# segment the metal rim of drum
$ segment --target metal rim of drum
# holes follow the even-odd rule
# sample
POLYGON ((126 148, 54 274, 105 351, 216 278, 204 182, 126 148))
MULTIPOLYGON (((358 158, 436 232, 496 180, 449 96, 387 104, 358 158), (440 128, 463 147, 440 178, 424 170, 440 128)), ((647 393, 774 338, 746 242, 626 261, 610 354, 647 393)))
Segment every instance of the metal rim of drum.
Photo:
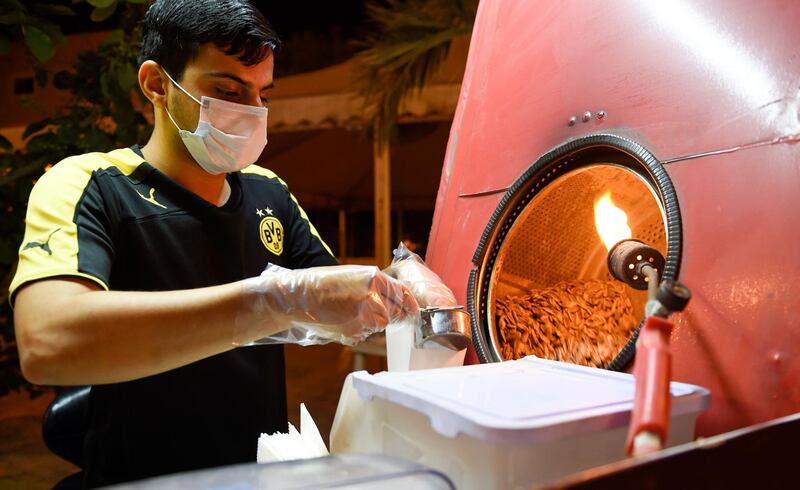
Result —
MULTIPOLYGON (((597 154, 614 155, 620 160, 626 155, 625 162, 615 161, 614 165, 623 167, 638 174, 657 192, 663 207, 666 221, 667 243, 666 263, 663 275, 663 279, 677 279, 680 264, 682 241, 682 232, 680 212, 674 187, 664 167, 652 153, 634 141, 612 134, 594 134, 571 140, 549 151, 534 162, 514 183, 499 202, 482 235, 472 261, 477 268, 470 272, 468 284, 467 300, 474 346, 481 363, 496 362, 504 360, 488 347, 487 328, 496 328, 487 316, 487 298, 494 263, 508 233, 520 213, 542 190, 559 177, 579 168, 598 164, 597 154)), ((621 371, 628 365, 635 355, 635 346, 642 324, 642 322, 620 352, 605 369, 621 371)))

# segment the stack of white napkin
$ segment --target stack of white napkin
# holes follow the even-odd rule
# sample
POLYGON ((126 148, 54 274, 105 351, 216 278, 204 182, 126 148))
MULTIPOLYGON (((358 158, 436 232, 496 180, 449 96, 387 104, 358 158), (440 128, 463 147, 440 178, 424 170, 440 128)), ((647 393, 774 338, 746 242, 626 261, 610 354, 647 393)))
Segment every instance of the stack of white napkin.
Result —
POLYGON ((313 419, 303 403, 300 407, 300 432, 290 423, 288 427, 288 433, 261 434, 258 441, 257 456, 257 463, 265 463, 327 456, 329 452, 313 419))

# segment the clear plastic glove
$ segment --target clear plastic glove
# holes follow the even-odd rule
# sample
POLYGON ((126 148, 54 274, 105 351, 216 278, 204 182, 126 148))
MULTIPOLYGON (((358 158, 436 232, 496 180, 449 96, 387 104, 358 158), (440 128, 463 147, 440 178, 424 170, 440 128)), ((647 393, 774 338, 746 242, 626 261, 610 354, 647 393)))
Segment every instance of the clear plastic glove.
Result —
POLYGON ((457 306, 457 302, 453 293, 442 281, 439 276, 430 269, 418 255, 412 252, 401 242, 393 252, 394 258, 392 262, 384 271, 389 275, 399 280, 404 286, 408 287, 421 308, 434 307, 448 307, 457 306))
POLYGON ((245 318, 239 319, 249 324, 260 322, 270 325, 288 327, 285 331, 247 343, 296 343, 302 345, 322 344, 336 342, 347 345, 354 345, 374 333, 383 331, 389 323, 419 319, 419 307, 406 287, 374 266, 346 265, 290 270, 271 265, 258 277, 245 281, 244 294, 250 310, 245 318))

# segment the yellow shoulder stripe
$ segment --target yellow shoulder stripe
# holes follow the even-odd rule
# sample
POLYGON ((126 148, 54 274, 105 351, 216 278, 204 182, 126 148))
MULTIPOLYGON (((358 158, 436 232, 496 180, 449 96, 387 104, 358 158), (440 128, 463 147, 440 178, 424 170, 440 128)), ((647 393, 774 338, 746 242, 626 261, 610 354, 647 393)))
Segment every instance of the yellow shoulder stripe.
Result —
POLYGON ((11 297, 20 286, 28 281, 63 275, 83 277, 93 280, 107 290, 109 286, 99 279, 78 270, 79 248, 77 226, 74 221, 75 211, 94 171, 116 166, 124 175, 130 175, 144 160, 131 149, 126 148, 104 153, 92 153, 69 157, 56 164, 37 181, 30 195, 26 217, 25 233, 19 252, 19 262, 16 274, 9 288, 11 297))

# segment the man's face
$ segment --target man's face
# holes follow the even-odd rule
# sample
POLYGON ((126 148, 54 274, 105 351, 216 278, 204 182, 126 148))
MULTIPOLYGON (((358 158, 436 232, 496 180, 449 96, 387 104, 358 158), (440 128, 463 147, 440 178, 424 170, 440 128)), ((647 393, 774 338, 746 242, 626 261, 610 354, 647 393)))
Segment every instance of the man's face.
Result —
MULTIPOLYGON (((234 56, 229 56, 211 43, 201 46, 197 58, 188 63, 181 79, 176 81, 187 91, 199 100, 205 96, 258 107, 267 106, 268 91, 273 87, 273 78, 274 58, 272 53, 260 63, 250 66, 245 66, 234 56)), ((167 91, 168 109, 181 128, 192 131, 197 127, 199 116, 200 106, 170 82, 167 91)))

